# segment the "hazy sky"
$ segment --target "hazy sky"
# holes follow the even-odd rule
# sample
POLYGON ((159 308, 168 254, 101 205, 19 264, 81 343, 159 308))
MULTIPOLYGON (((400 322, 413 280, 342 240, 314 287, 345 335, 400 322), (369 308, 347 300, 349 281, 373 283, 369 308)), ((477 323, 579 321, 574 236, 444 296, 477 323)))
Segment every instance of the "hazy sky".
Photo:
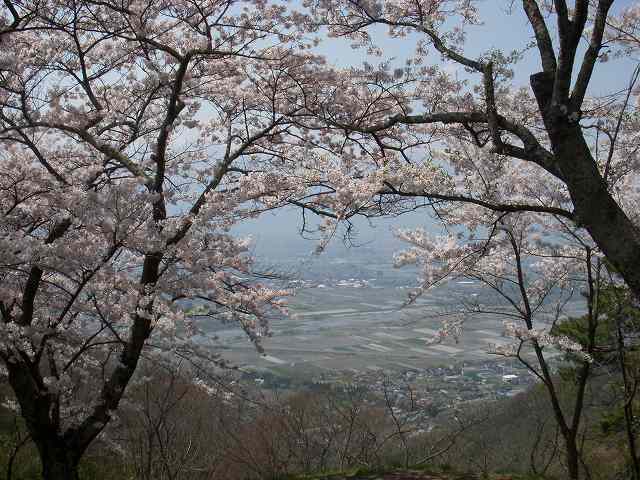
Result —
MULTIPOLYGON (((465 51, 466 56, 474 57, 491 48, 501 48, 507 51, 522 48, 531 40, 531 28, 523 14, 520 2, 508 0, 486 0, 482 6, 483 25, 469 28, 467 45, 465 51), (514 13, 509 14, 507 8, 514 3, 514 13)), ((273 258, 285 258, 290 255, 299 255, 304 252, 312 252, 317 243, 299 237, 300 212, 293 209, 287 209, 265 214, 258 219, 241 225, 237 230, 240 234, 251 234, 255 241, 255 252, 259 255, 267 255, 273 258)), ((361 65, 365 60, 373 64, 392 57, 401 63, 414 52, 417 35, 401 39, 390 39, 385 34, 386 28, 376 28, 374 37, 384 52, 384 57, 367 57, 363 50, 353 50, 347 41, 336 39, 324 39, 317 52, 324 54, 330 63, 340 66, 361 65)), ((431 230, 438 230, 439 226, 428 216, 429 210, 425 210, 395 219, 377 220, 372 228, 364 221, 355 220, 359 232, 358 241, 379 249, 385 253, 403 248, 402 244, 394 238, 392 231, 400 227, 423 226, 431 230)), ((598 65, 591 83, 591 93, 596 95, 625 88, 637 59, 628 58, 598 65)), ((528 76, 540 70, 539 58, 533 48, 525 57, 516 70, 515 82, 519 85, 528 85, 528 76)), ((618 11, 633 4, 634 0, 617 0, 614 9, 618 11)), ((338 238, 332 248, 334 252, 344 248, 338 238)), ((439 55, 434 54, 434 60, 439 59, 439 55)))

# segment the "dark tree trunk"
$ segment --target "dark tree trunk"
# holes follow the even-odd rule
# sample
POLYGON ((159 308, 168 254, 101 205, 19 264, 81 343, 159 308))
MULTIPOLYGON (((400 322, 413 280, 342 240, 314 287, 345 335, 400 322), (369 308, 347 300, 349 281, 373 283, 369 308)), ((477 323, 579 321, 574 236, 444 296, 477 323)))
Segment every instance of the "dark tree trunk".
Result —
POLYGON ((42 464, 42 476, 44 480, 79 480, 78 471, 79 456, 67 448, 57 438, 42 442, 37 442, 42 464))
MULTIPOLYGON (((19 358, 3 359, 8 370, 9 382, 20 405, 21 414, 25 421, 30 435, 37 447, 42 465, 42 475, 45 480, 78 480, 78 465, 82 456, 90 444, 110 421, 110 411, 116 410, 129 381, 136 369, 144 345, 151 332, 150 320, 145 316, 136 315, 134 323, 130 328, 129 339, 120 355, 120 360, 111 373, 109 379, 103 384, 98 403, 80 425, 61 433, 57 396, 46 391, 43 385, 42 375, 37 365, 19 358)), ((162 256, 158 254, 153 254, 146 257, 142 275, 142 285, 155 283, 159 277, 158 271, 162 256)), ((152 308, 150 303, 147 308, 152 308)))
POLYGON ((30 436, 37 448, 42 466, 42 477, 46 480, 78 480, 78 467, 79 461, 86 447, 73 442, 73 438, 67 438, 59 432, 59 420, 53 412, 56 408, 55 397, 41 392, 29 366, 23 363, 15 362, 8 362, 9 380, 19 402, 22 416, 26 423, 30 436))
POLYGON ((575 435, 572 435, 564 439, 566 440, 567 453, 566 458, 568 473, 568 478, 572 480, 578 480, 580 475, 579 460, 579 452, 577 447, 575 435))
POLYGON ((565 105, 554 105, 551 101, 554 80, 554 76, 548 73, 539 73, 531 76, 531 85, 541 112, 556 161, 556 166, 569 191, 575 210, 577 224, 586 229, 607 258, 620 274, 638 299, 640 297, 640 232, 611 195, 585 140, 578 122, 580 112, 571 112, 569 102, 565 105))

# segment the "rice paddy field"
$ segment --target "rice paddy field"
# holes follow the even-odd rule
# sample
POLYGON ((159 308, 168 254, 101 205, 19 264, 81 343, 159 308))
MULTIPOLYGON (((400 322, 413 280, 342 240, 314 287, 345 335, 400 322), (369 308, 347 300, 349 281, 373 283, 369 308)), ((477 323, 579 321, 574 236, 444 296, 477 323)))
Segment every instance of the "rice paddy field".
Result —
MULTIPOLYGON (((264 339, 265 354, 260 355, 238 328, 215 329, 219 345, 225 358, 234 365, 255 371, 265 370, 280 374, 305 375, 328 370, 385 370, 389 371, 418 370, 464 362, 470 364, 496 358, 488 354, 489 346, 507 343, 511 340, 502 336, 504 316, 497 314, 481 314, 467 315, 462 312, 464 304, 489 294, 471 281, 454 282, 425 294, 414 303, 406 305, 409 290, 408 286, 376 285, 381 282, 352 279, 334 281, 300 288, 291 301, 289 318, 272 322, 273 337, 264 339), (459 339, 449 338, 435 345, 430 341, 438 332, 444 320, 464 320, 463 332, 459 339)), ((565 315, 576 315, 580 313, 581 304, 571 303, 566 306, 565 315)), ((506 307, 496 304, 490 309, 507 312, 506 307)))

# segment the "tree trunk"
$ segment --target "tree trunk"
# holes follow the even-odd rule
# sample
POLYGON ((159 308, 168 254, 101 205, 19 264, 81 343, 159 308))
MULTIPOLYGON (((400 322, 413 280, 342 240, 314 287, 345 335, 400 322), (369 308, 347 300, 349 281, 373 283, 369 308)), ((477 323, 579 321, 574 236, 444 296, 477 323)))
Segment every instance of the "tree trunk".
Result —
POLYGON ((43 442, 44 444, 38 445, 42 464, 42 476, 44 480, 79 480, 78 469, 78 456, 65 447, 59 442, 43 442))
POLYGON ((565 180, 575 207, 578 223, 585 228, 609 260, 623 277, 636 296, 640 299, 640 235, 638 231, 611 195, 591 156, 589 149, 577 127, 573 127, 575 134, 580 136, 572 141, 568 139, 558 148, 563 165, 565 180))
POLYGON ((547 73, 539 73, 531 76, 531 84, 540 110, 556 161, 556 166, 569 191, 574 206, 578 225, 586 229, 607 258, 623 278, 636 297, 640 299, 640 232, 612 196, 584 138, 578 121, 579 113, 567 111, 569 105, 551 105, 554 77, 547 73))
POLYGON ((579 454, 576 442, 575 434, 565 437, 565 440, 567 451, 566 459, 567 463, 568 474, 568 478, 572 480, 578 480, 580 475, 579 462, 579 454))

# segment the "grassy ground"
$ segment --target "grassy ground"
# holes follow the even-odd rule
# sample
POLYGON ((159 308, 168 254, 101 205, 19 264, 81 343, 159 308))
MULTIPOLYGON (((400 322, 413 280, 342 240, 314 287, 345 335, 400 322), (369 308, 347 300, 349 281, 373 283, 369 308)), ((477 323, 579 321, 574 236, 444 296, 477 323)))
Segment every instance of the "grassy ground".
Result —
POLYGON ((311 475, 296 476, 275 480, 545 480, 543 477, 535 476, 499 474, 484 476, 472 473, 466 473, 454 472, 447 468, 436 469, 429 467, 421 467, 419 468, 406 469, 372 470, 360 469, 341 472, 329 472, 321 474, 311 475))

